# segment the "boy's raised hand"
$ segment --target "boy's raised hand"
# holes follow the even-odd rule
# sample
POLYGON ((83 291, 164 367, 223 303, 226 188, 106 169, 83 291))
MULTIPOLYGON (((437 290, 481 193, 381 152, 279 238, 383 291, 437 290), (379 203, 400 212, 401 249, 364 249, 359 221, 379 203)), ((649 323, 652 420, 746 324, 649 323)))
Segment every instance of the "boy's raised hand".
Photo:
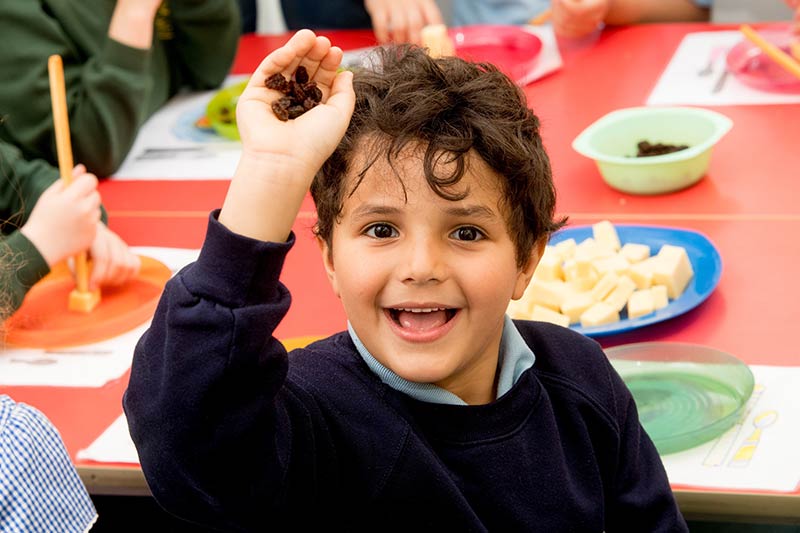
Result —
POLYGON ((309 30, 299 30, 285 45, 269 54, 255 71, 237 103, 237 123, 243 146, 242 155, 218 220, 234 232, 265 241, 284 242, 290 233, 292 225, 315 174, 336 147, 347 129, 355 101, 352 85, 352 73, 348 71, 337 72, 343 53, 338 47, 333 47, 326 37, 318 36, 309 30), (277 91, 265 88, 265 80, 277 72, 290 79, 301 64, 307 69, 309 79, 316 82, 323 95, 320 104, 295 119, 280 121, 272 110, 271 104, 283 95, 277 91))

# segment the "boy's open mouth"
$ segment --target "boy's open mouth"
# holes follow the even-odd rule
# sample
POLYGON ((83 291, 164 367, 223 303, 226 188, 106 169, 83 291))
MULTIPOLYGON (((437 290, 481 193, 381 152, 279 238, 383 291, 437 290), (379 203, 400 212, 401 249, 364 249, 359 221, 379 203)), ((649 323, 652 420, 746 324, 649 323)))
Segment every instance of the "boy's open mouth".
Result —
POLYGON ((450 321, 456 314, 459 310, 454 308, 435 307, 433 308, 389 308, 387 311, 393 322, 403 328, 418 331, 426 331, 434 329, 443 325, 450 321))

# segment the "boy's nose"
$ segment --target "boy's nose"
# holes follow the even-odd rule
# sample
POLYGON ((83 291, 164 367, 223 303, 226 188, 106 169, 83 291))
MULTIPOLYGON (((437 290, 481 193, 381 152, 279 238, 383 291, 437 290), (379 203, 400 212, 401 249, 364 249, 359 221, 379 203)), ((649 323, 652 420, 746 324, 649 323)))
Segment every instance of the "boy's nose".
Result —
POLYGON ((406 253, 406 260, 403 268, 402 277, 404 281, 414 283, 424 283, 442 281, 446 276, 447 267, 446 258, 446 252, 442 244, 431 238, 421 238, 409 241, 406 253))

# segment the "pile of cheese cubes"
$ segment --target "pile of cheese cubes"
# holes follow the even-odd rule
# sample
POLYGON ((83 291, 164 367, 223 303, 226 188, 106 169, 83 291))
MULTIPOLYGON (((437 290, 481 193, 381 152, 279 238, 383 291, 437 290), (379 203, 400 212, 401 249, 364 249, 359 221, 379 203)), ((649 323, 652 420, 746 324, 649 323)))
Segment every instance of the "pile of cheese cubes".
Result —
POLYGON ((508 313, 512 318, 517 318, 551 322, 565 326, 578 323, 583 327, 598 326, 620 321, 620 313, 626 310, 628 319, 644 316, 668 305, 669 300, 677 298, 683 293, 694 273, 685 247, 663 244, 657 254, 652 256, 648 245, 636 243, 621 244, 616 228, 608 220, 592 225, 592 236, 579 243, 572 238, 547 246, 529 286, 521 299, 509 302, 508 313))

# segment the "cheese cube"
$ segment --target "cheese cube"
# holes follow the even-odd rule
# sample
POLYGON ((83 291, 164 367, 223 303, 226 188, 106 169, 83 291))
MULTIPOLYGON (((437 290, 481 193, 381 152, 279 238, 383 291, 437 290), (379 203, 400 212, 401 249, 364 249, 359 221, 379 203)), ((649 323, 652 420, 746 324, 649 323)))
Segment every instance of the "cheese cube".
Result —
POLYGON ((590 292, 576 292, 566 297, 562 303, 561 308, 561 313, 568 316, 570 320, 570 323, 576 323, 580 321, 580 316, 595 303, 595 301, 590 292))
POLYGON ((644 290, 638 290, 632 293, 627 302, 627 310, 628 318, 631 319, 646 315, 653 312, 655 308, 654 307, 653 294, 651 290, 646 289, 644 290))
POLYGON ((589 277, 593 274, 595 274, 594 267, 592 261, 584 259, 579 260, 574 258, 564 262, 563 269, 564 280, 568 282, 578 279, 589 277))
POLYGON ((640 262, 646 259, 650 256, 650 247, 644 244, 632 243, 627 243, 622 246, 619 253, 628 260, 631 264, 640 262))
POLYGON ((543 306, 535 305, 534 306, 529 320, 548 322, 566 327, 568 328, 570 321, 569 317, 543 306))
POLYGON ((565 282, 561 281, 545 281, 533 279, 529 286, 529 291, 526 291, 526 295, 529 292, 529 301, 533 304, 543 305, 557 311, 560 307, 562 302, 569 291, 569 289, 565 282))
POLYGON ((600 247, 616 251, 620 250, 621 246, 619 238, 616 229, 610 221, 605 220, 592 225, 593 238, 600 247))
POLYGON ((603 244, 598 243, 592 238, 587 238, 576 246, 573 256, 575 260, 579 260, 593 261, 597 259, 614 255, 616 250, 603 244))
POLYGON ((576 246, 577 248, 577 244, 573 237, 565 240, 558 243, 554 246, 557 253, 561 258, 564 261, 571 259, 573 257, 576 246))
POLYGON ((634 264, 630 266, 627 274, 635 283, 638 289, 647 289, 653 284, 653 271, 655 270, 656 266, 657 257, 654 256, 634 264))
POLYGON ((512 318, 525 319, 529 319, 533 304, 529 301, 522 298, 518 300, 511 300, 505 313, 512 318))
POLYGON ((594 301, 602 301, 616 286, 620 277, 613 272, 608 272, 597 282, 590 292, 591 296, 594 301))
POLYGON ((653 297, 654 309, 657 310, 667 306, 668 304, 668 294, 667 287, 662 285, 655 285, 649 289, 653 297))
POLYGON ((563 276, 562 269, 562 261, 560 257, 553 246, 547 246, 534 272, 534 277, 541 280, 547 280, 551 281, 556 280, 562 280, 563 276))
POLYGON ((580 316, 580 321, 582 326, 585 327, 597 326, 615 322, 620 319, 619 314, 613 307, 604 302, 597 302, 580 316))
POLYGON ((603 301, 619 312, 624 308, 629 298, 636 288, 635 283, 627 276, 621 276, 615 288, 603 301))
POLYGON ((694 275, 693 270, 686 251, 683 247, 664 244, 657 255, 656 267, 653 272, 653 284, 666 285, 669 298, 675 299, 681 295, 687 286, 689 281, 694 275))
POLYGON ((608 272, 613 272, 618 275, 622 275, 627 273, 630 267, 629 261, 619 254, 615 254, 615 255, 594 260, 593 265, 599 276, 601 277, 608 272))

